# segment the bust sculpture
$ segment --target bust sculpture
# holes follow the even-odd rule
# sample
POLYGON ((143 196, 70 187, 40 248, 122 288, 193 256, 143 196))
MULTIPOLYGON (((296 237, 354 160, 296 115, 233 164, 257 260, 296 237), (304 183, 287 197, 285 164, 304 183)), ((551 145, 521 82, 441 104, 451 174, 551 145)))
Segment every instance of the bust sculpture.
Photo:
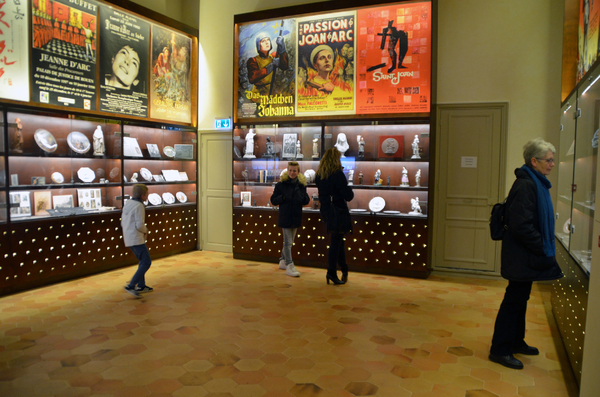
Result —
POLYGON ((93 134, 93 146, 94 150, 93 155, 96 156, 103 156, 105 153, 105 146, 103 132, 101 128, 101 126, 97 126, 97 127, 93 134))
POLYGON ((408 172, 406 168, 404 167, 403 166, 401 182, 401 186, 409 186, 408 172))
POLYGON ((419 140, 418 135, 415 135, 415 137, 412 143, 412 146, 413 154, 411 158, 412 159, 419 159, 421 158, 419 152, 420 151, 419 146, 419 140))
POLYGON ((339 133, 337 137, 337 140, 335 146, 340 153, 342 158, 345 158, 345 152, 349 149, 349 145, 345 133, 339 133))
POLYGON ((250 159, 256 158, 256 157, 253 152, 254 152, 254 138, 256 134, 254 131, 254 129, 250 129, 246 135, 245 140, 246 141, 244 158, 252 158, 250 159))

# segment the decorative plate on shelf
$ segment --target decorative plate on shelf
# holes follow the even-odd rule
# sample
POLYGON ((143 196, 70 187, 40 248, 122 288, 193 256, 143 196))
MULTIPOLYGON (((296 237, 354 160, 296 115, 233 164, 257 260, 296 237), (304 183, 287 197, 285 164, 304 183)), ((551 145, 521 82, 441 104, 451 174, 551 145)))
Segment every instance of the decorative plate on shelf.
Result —
POLYGON ((165 203, 170 204, 174 204, 175 202, 175 197, 170 192, 166 192, 162 194, 162 197, 165 203))
POLYGON ((51 176, 52 181, 57 184, 62 184, 64 181, 64 177, 61 173, 57 172, 54 172, 51 176))
POLYGON ((169 146, 165 146, 163 149, 163 153, 168 157, 173 158, 175 155, 175 151, 173 147, 169 146))
POLYGON ((95 173, 94 172, 91 168, 87 167, 81 167, 77 172, 77 174, 80 180, 87 183, 93 182, 96 177, 95 173))
POLYGON ((89 139, 82 133, 77 131, 73 131, 68 135, 67 140, 68 146, 75 152, 81 154, 87 153, 91 147, 89 139))
POLYGON ((378 212, 382 211, 385 206, 385 200, 381 197, 374 197, 369 203, 369 209, 373 212, 378 212))
POLYGON ((118 167, 114 167, 110 172, 109 177, 112 179, 117 179, 120 173, 120 169, 118 167))
POLYGON ((162 204, 162 198, 157 193, 153 193, 148 196, 148 201, 153 205, 158 205, 162 204))
POLYGON ((145 168, 141 168, 140 173, 143 178, 147 181, 152 181, 153 175, 152 177, 152 173, 149 170, 145 168))
POLYGON ((183 203, 187 202, 187 196, 182 192, 180 191, 176 193, 176 197, 179 202, 183 203))
POLYGON ((53 135, 48 131, 44 129, 38 129, 34 134, 34 138, 39 147, 43 150, 50 153, 56 151, 58 145, 53 135))

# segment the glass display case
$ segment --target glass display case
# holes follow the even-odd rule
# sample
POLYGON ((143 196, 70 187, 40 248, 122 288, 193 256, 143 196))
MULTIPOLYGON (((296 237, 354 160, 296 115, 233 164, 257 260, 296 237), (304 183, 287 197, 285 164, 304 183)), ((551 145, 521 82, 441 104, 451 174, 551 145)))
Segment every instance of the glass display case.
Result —
POLYGON ((269 200, 275 184, 289 161, 297 161, 308 182, 308 193, 312 201, 305 207, 306 211, 317 208, 317 191, 314 179, 322 153, 335 145, 343 151, 342 163, 348 183, 353 187, 355 197, 348 205, 353 214, 383 215, 401 217, 427 217, 429 166, 429 124, 340 124, 328 123, 323 125, 305 124, 297 126, 243 126, 234 130, 234 144, 233 187, 234 207, 270 207, 269 200))
POLYGON ((326 267, 327 233, 319 213, 318 193, 314 180, 323 152, 335 146, 344 154, 341 160, 346 177, 354 192, 354 199, 348 203, 354 228, 353 234, 345 236, 348 241, 348 259, 356 271, 421 278, 427 277, 431 270, 428 264, 429 188, 430 122, 388 121, 328 122, 302 123, 287 125, 236 125, 233 133, 233 256, 238 259, 276 261, 279 257, 280 231, 277 225, 278 213, 269 201, 274 189, 289 161, 297 161, 307 181, 307 191, 311 200, 303 209, 303 221, 293 248, 294 262, 299 266, 326 267))
POLYGON ((5 189, 6 185, 6 171, 5 173, 6 161, 5 145, 4 138, 5 140, 4 122, 0 121, 2 127, 0 130, 0 224, 6 223, 7 219, 7 208, 6 193, 5 189))
POLYGON ((1 162, 2 172, 2 197, 9 203, 3 219, 9 218, 12 223, 54 216, 67 216, 86 215, 101 212, 119 212, 125 201, 131 194, 132 186, 136 183, 143 183, 149 186, 150 196, 147 204, 150 208, 172 205, 196 205, 197 189, 196 179, 197 147, 196 131, 186 127, 147 125, 111 119, 87 117, 61 113, 53 114, 25 111, 6 111, 8 145, 6 149, 7 167, 4 171, 5 160, 1 162))
POLYGON ((572 183, 575 152, 575 131, 577 108, 577 99, 575 95, 562 107, 561 118, 561 125, 560 140, 555 158, 558 175, 556 213, 555 234, 558 239, 568 251, 571 234, 571 218, 572 196, 572 183))

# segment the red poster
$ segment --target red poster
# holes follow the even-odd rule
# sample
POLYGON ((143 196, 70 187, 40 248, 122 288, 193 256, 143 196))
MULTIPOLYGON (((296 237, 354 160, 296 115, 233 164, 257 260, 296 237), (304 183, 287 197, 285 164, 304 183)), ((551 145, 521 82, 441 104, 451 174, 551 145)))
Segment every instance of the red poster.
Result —
POLYGON ((356 102, 356 114, 398 113, 415 113, 430 112, 431 90, 431 2, 417 2, 391 5, 373 8, 359 9, 357 13, 356 50, 357 60, 356 71, 357 77, 356 102))

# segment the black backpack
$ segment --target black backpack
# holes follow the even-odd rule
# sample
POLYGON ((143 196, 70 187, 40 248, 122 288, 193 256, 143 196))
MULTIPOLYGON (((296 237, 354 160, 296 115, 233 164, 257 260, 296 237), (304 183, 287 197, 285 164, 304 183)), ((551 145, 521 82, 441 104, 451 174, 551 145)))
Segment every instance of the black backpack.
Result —
POLYGON ((490 232, 492 240, 498 241, 503 239, 504 234, 508 227, 505 222, 505 215, 506 199, 501 203, 496 203, 493 207, 491 212, 489 226, 490 224, 490 232))

